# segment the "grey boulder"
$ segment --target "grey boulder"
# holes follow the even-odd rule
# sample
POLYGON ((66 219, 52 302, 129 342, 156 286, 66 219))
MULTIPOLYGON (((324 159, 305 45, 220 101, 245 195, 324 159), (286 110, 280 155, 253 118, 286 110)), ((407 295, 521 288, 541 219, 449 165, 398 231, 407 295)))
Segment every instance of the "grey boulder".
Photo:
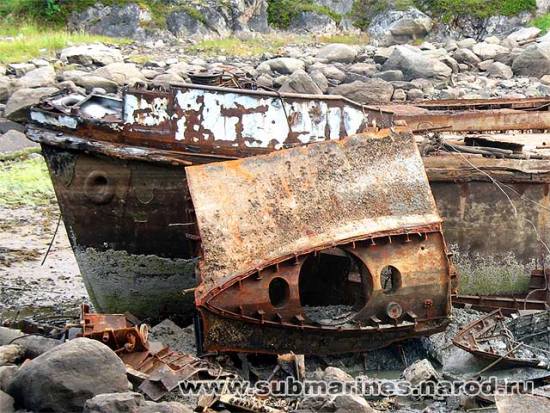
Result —
POLYGON ((4 114, 5 117, 15 122, 23 122, 27 120, 28 110, 31 106, 37 104, 43 98, 55 93, 59 90, 54 87, 45 87, 43 88, 25 88, 19 89, 12 94, 7 102, 4 114))
POLYGON ((407 46, 397 46, 383 66, 383 70, 400 70, 403 74, 405 80, 409 81, 418 78, 442 80, 448 79, 452 73, 452 69, 438 60, 424 55, 417 51, 407 46))
POLYGON ((520 76, 533 77, 537 77, 539 78, 550 73, 550 43, 540 43, 528 47, 520 54, 515 58, 512 65, 512 69, 515 75, 520 76))
POLYGON ((131 83, 136 80, 145 80, 145 77, 135 64, 129 63, 114 63, 101 67, 92 72, 95 76, 103 77, 110 80, 120 85, 126 85, 131 83))
POLYGON ((339 85, 332 89, 332 94, 341 95, 347 98, 362 104, 373 103, 386 103, 390 102, 393 95, 394 89, 392 84, 381 79, 367 79, 364 81, 353 81, 355 82, 339 85))
POLYGON ((0 390, 0 412, 5 413, 14 413, 15 411, 14 404, 14 400, 11 396, 0 390))
POLYGON ((333 43, 335 44, 330 44, 323 47, 317 52, 316 57, 328 63, 336 62, 345 63, 353 63, 357 57, 358 53, 358 48, 344 44, 333 43))
POLYGON ((190 413, 193 411, 181 403, 175 402, 165 402, 157 403, 149 401, 145 401, 143 396, 139 393, 133 392, 118 393, 100 394, 86 401, 84 408, 83 413, 190 413))
POLYGON ((56 74, 54 69, 52 66, 48 65, 33 70, 27 73, 16 81, 16 86, 20 88, 34 88, 52 86, 55 82, 56 78, 56 74))
POLYGON ((279 92, 288 93, 296 93, 317 95, 321 95, 323 92, 309 75, 305 71, 301 70, 298 70, 288 77, 279 90, 279 92))
POLYGON ((8 392, 14 397, 18 405, 33 411, 81 411, 86 401, 96 395, 104 393, 125 392, 128 388, 125 365, 114 352, 101 342, 84 338, 76 338, 52 349, 23 365, 16 373, 8 388, 8 392))
POLYGON ((86 66, 93 65, 93 64, 102 66, 123 61, 123 57, 121 53, 118 49, 100 44, 90 44, 88 45, 74 46, 63 49, 60 55, 60 59, 70 64, 80 64, 86 66))
POLYGON ((280 57, 265 61, 260 64, 257 69, 259 73, 276 73, 285 75, 293 73, 298 70, 305 70, 305 62, 299 59, 287 57, 280 57))

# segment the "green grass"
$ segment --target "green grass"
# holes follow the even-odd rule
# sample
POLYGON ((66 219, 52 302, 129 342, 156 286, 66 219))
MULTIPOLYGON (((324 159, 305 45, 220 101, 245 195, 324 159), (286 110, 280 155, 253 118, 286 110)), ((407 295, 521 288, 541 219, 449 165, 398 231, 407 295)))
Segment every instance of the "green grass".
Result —
MULTIPOLYGON (((277 49, 293 42, 288 38, 279 38, 263 36, 256 38, 248 39, 244 40, 233 37, 221 39, 209 39, 203 40, 185 50, 190 53, 199 53, 209 55, 221 55, 245 57, 249 57, 258 56, 264 53, 275 53, 277 49)), ((301 41, 298 37, 294 41, 301 41)))
POLYGON ((125 44, 131 42, 126 39, 116 39, 104 36, 100 36, 83 33, 70 33, 61 29, 45 29, 33 24, 25 24, 15 27, 10 25, 0 24, 0 63, 13 63, 27 61, 36 57, 47 57, 52 56, 59 50, 70 45, 100 42, 107 44, 125 44))
POLYGON ((531 268, 527 265, 518 262, 511 253, 498 258, 498 263, 497 259, 489 257, 482 257, 475 255, 463 255, 455 251, 453 260, 456 265, 460 278, 459 285, 459 293, 465 295, 501 295, 523 293, 527 291, 530 277, 531 268))
POLYGON ((535 19, 531 21, 531 25, 540 29, 545 33, 550 29, 550 13, 535 18, 535 19))
POLYGON ((369 36, 365 33, 359 34, 343 34, 323 35, 316 38, 321 43, 338 43, 343 44, 356 45, 367 44, 369 40, 369 36))
POLYGON ((44 159, 40 157, 31 159, 8 161, 0 163, 0 204, 1 206, 44 205, 51 203, 55 198, 51 182, 44 159))

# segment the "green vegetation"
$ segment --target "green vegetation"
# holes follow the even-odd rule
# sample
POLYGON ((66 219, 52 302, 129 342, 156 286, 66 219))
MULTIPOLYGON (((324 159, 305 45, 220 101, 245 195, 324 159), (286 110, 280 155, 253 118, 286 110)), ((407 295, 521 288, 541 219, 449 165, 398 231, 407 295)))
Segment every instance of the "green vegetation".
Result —
POLYGON ((0 37, 7 36, 12 38, 5 40, 0 39, 0 63, 13 63, 26 61, 39 56, 51 56, 58 50, 63 48, 71 44, 80 44, 98 42, 102 42, 108 44, 119 44, 128 43, 130 40, 122 39, 116 39, 103 36, 92 35, 84 33, 70 33, 65 30, 59 29, 45 29, 37 25, 21 23, 20 25, 14 26, 0 23, 0 37))
POLYGON ((211 39, 203 40, 194 45, 186 49, 191 53, 198 53, 210 55, 222 55, 248 57, 253 56, 258 56, 264 53, 275 53, 277 49, 290 43, 302 42, 299 37, 294 38, 261 36, 261 37, 243 40, 233 37, 221 39, 211 39))
POLYGON ((292 20, 302 12, 313 12, 328 16, 338 23, 341 20, 342 16, 336 13, 327 7, 316 4, 311 0, 268 0, 268 21, 271 26, 281 29, 288 29, 289 26, 292 20))
POLYGON ((530 277, 529 276, 531 269, 527 266, 518 262, 511 253, 505 256, 499 257, 499 265, 496 260, 497 259, 470 255, 465 255, 455 252, 453 260, 455 263, 460 276, 459 287, 460 294, 471 295, 499 295, 519 293, 527 291, 530 277))
POLYGON ((549 31, 550 29, 550 14, 545 14, 534 19, 531 23, 534 26, 540 29, 545 33, 549 31))
POLYGON ((48 204, 55 199, 53 189, 43 157, 30 159, 9 161, 0 163, 0 175, 3 177, 0 181, 0 205, 5 206, 36 205, 44 205, 48 204))
POLYGON ((322 35, 317 37, 318 43, 334 43, 347 44, 354 45, 367 44, 369 40, 369 36, 365 33, 359 34, 344 34, 322 35))

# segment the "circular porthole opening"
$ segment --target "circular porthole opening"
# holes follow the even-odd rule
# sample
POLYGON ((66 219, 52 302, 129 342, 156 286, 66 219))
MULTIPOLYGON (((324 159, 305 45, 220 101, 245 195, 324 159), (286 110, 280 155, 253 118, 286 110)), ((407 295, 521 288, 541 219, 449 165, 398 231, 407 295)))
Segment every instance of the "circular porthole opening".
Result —
POLYGON ((380 279, 382 288, 385 293, 392 293, 397 291, 401 286, 401 273, 396 267, 392 266, 387 266, 382 269, 380 275, 380 279))
POLYGON ((277 277, 272 280, 269 285, 269 296, 271 304, 275 307, 282 307, 289 301, 290 291, 288 283, 282 278, 277 277))
POLYGON ((101 171, 92 171, 86 178, 84 185, 84 190, 86 195, 90 201, 96 204, 101 204, 108 203, 113 197, 114 193, 114 189, 110 182, 105 172, 101 171))

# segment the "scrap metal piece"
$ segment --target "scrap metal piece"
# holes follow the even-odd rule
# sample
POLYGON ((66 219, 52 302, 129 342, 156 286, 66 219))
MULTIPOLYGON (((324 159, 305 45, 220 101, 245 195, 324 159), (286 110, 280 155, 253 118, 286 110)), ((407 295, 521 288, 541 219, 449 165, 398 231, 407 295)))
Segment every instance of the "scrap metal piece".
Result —
POLYGON ((186 171, 200 235, 203 254, 199 264, 201 283, 194 292, 203 325, 203 345, 206 350, 280 353, 329 354, 378 348, 408 337, 439 331, 448 323, 451 267, 441 229, 441 224, 417 148, 412 135, 391 133, 387 135, 357 135, 338 142, 325 142, 256 157, 221 163, 189 167, 186 171))
POLYGON ((453 340, 453 344, 477 357, 491 362, 491 367, 533 367, 550 369, 550 311, 538 312, 521 316, 511 320, 506 318, 499 309, 465 326, 453 340))

